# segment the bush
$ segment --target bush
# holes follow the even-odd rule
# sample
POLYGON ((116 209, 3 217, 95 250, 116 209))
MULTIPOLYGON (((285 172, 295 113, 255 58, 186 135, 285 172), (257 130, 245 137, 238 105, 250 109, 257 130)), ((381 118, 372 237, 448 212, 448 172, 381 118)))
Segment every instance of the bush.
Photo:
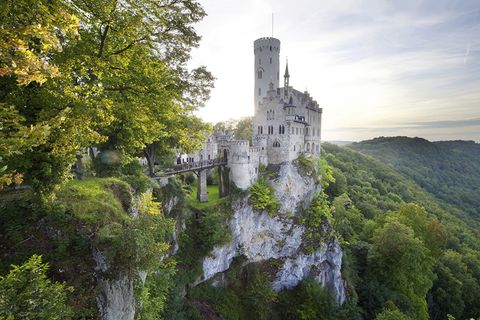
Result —
POLYGON ((311 279, 307 279, 291 290, 285 290, 280 293, 279 312, 281 319, 301 319, 305 320, 309 319, 328 320, 332 320, 337 319, 337 311, 338 307, 334 298, 330 292, 320 284, 311 279))
POLYGON ((34 255, 26 262, 20 266, 12 265, 10 272, 5 276, 0 277, 0 319, 35 319, 56 320, 71 319, 73 314, 71 308, 66 305, 67 291, 71 291, 72 287, 67 287, 63 284, 54 282, 48 279, 46 274, 49 267, 48 264, 42 262, 41 256, 34 255))
POLYGON ((310 253, 316 250, 325 240, 330 240, 326 238, 331 236, 330 225, 333 219, 326 194, 322 192, 315 195, 310 206, 303 215, 300 221, 305 226, 304 243, 306 251, 310 253))
POLYGON ((261 211, 266 210, 269 215, 272 216, 278 211, 279 206, 279 202, 275 197, 274 192, 271 187, 267 183, 267 182, 264 178, 260 178, 258 182, 252 185, 249 189, 249 200, 253 207, 257 210, 261 211))

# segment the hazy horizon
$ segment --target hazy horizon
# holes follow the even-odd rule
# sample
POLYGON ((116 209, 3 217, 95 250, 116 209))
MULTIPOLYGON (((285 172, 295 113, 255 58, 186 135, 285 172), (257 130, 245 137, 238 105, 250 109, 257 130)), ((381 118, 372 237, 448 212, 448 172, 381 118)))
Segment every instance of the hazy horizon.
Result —
POLYGON ((210 101, 198 113, 205 121, 216 122, 253 115, 253 41, 259 37, 271 36, 271 13, 274 13, 274 37, 281 40, 281 74, 288 55, 291 85, 300 91, 307 89, 323 109, 322 134, 324 140, 358 141, 380 136, 419 136, 431 141, 460 139, 479 141, 480 119, 480 1, 406 1, 398 2, 376 1, 347 1, 319 3, 313 0, 302 0, 293 4, 288 1, 249 0, 240 2, 229 0, 222 1, 200 0, 208 15, 197 27, 198 33, 203 37, 199 47, 192 52, 191 66, 206 65, 217 79, 210 101))

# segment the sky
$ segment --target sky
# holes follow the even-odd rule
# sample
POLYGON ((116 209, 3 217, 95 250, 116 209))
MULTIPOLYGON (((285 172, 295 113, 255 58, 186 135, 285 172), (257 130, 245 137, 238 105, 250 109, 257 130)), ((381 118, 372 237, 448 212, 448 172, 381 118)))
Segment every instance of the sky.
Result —
POLYGON ((480 141, 480 0, 383 1, 353 0, 324 1, 315 0, 199 0, 209 16, 195 26, 202 39, 199 47, 192 51, 191 67, 205 65, 217 79, 208 104, 197 113, 201 118, 211 123, 253 115, 254 73, 253 41, 258 38, 272 35, 272 12, 274 16, 273 36, 281 40, 280 58, 282 75, 288 56, 291 86, 301 91, 307 90, 323 109, 322 140, 358 141, 380 136, 419 136, 433 141, 462 139, 480 141))

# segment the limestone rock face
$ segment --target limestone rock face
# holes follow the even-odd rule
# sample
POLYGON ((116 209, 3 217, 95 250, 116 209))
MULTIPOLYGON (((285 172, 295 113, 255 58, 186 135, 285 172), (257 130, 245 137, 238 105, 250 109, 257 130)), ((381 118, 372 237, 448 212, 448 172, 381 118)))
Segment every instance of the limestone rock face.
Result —
POLYGON ((121 273, 116 275, 115 279, 103 276, 109 269, 109 265, 105 257, 101 252, 94 250, 93 253, 93 257, 96 265, 95 269, 97 273, 97 284, 99 291, 96 301, 99 309, 100 318, 103 320, 134 320, 135 316, 135 302, 133 280, 127 273, 121 273))
POLYGON ((235 257, 244 256, 248 262, 258 262, 270 259, 280 259, 284 262, 280 268, 272 285, 273 289, 278 291, 287 288, 293 287, 308 276, 312 276, 335 294, 338 301, 342 303, 346 300, 345 291, 345 284, 341 276, 342 252, 337 240, 319 246, 316 251, 307 255, 302 248, 303 235, 305 230, 304 226, 296 224, 288 213, 298 213, 298 207, 308 205, 314 192, 317 188, 312 179, 304 178, 300 176, 297 169, 290 163, 286 163, 281 166, 278 175, 272 182, 277 198, 281 203, 280 214, 273 218, 264 212, 256 212, 248 202, 247 196, 234 202, 234 214, 229 223, 233 240, 225 245, 215 247, 212 251, 203 261, 203 276, 198 282, 207 280, 222 272, 227 270, 235 257))

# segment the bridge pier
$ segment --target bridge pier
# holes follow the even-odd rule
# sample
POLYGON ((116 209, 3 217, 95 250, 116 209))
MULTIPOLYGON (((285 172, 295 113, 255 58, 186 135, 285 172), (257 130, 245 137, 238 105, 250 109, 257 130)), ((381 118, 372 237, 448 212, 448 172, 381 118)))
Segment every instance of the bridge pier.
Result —
POLYGON ((198 176, 197 198, 198 202, 208 202, 207 182, 207 180, 206 176, 207 170, 198 170, 197 176, 198 176))
POLYGON ((219 197, 224 197, 228 195, 229 193, 230 182, 229 181, 229 168, 225 166, 219 166, 218 168, 218 172, 219 182, 218 180, 219 186, 219 197))

